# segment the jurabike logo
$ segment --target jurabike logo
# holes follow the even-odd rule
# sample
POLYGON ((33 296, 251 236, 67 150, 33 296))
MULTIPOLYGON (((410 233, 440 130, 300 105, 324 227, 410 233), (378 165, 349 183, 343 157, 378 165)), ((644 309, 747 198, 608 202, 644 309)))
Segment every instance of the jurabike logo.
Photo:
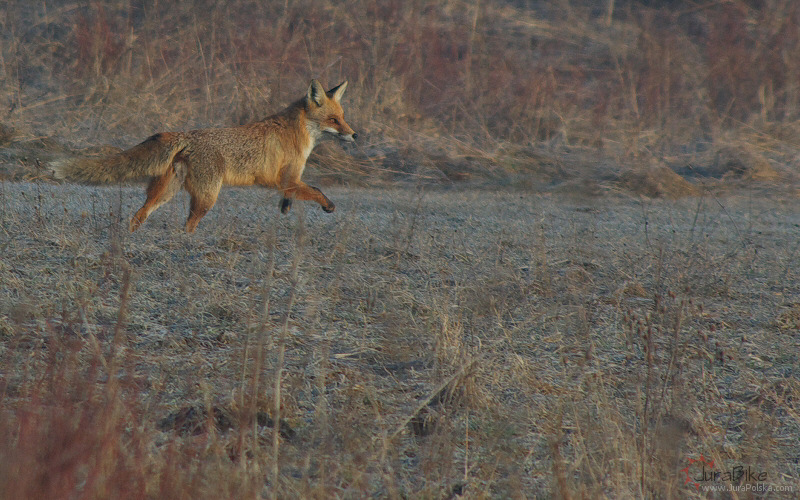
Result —
POLYGON ((688 465, 680 471, 684 476, 684 484, 692 486, 699 491, 701 485, 715 486, 724 483, 738 484, 743 483, 762 483, 768 480, 768 475, 766 471, 759 471, 754 469, 750 466, 744 466, 738 465, 726 470, 715 470, 715 464, 714 460, 700 455, 698 459, 692 458, 688 458, 688 465))
POLYGON ((700 487, 700 483, 692 477, 692 469, 700 469, 702 466, 703 475, 705 475, 705 469, 707 465, 709 469, 713 469, 714 465, 713 459, 709 461, 701 454, 699 459, 688 458, 688 465, 683 469, 680 470, 685 476, 684 484, 694 486, 698 491, 700 487))

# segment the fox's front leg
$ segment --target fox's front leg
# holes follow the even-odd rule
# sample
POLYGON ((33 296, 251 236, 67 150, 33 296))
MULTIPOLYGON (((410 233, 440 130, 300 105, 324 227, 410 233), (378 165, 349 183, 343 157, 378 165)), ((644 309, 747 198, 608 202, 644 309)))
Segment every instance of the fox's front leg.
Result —
POLYGON ((302 182, 299 182, 283 190, 283 197, 280 204, 281 212, 285 214, 290 210, 293 197, 302 200, 308 200, 315 201, 320 204, 322 208, 325 212, 330 213, 335 210, 335 204, 329 199, 317 188, 306 184, 302 182))

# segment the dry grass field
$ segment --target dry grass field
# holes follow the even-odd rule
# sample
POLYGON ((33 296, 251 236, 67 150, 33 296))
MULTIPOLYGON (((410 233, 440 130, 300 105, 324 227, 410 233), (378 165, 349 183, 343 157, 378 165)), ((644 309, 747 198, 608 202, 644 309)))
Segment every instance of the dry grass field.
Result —
POLYGON ((186 195, 156 213, 136 234, 126 233, 126 220, 144 196, 140 189, 4 182, 0 196, 3 261, 0 265, 3 373, 0 466, 5 498, 61 498, 73 494, 95 498, 256 498, 280 490, 280 497, 497 497, 693 497, 680 472, 688 457, 711 456, 721 471, 744 465, 769 473, 767 484, 799 487, 797 458, 800 453, 798 338, 800 331, 800 201, 757 192, 649 202, 625 197, 584 200, 514 191, 329 188, 339 208, 332 216, 313 208, 278 217, 278 194, 257 189, 227 189, 193 237, 181 231, 188 204, 186 195), (278 413, 282 425, 276 442, 271 418, 278 413))
POLYGON ((222 498, 796 498, 800 493, 800 114, 800 6, 788 1, 668 2, 388 2, 132 1, 11 1, 0 13, 0 423, 0 499, 81 498, 217 499, 222 498), (349 78, 344 115, 360 135, 357 146, 320 145, 305 175, 338 206, 332 215, 304 202, 280 216, 278 193, 255 188, 223 188, 218 202, 191 236, 181 231, 189 208, 185 192, 159 210, 134 234, 127 223, 144 198, 144 185, 85 186, 52 181, 46 165, 51 160, 134 145, 154 132, 236 124, 258 119, 301 96, 312 76, 329 86, 349 78))

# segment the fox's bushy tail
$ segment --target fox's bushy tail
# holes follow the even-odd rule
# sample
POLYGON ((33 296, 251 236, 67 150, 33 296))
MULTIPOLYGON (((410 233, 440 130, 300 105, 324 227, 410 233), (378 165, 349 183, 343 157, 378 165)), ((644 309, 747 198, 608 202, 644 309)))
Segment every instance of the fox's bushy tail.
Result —
POLYGON ((186 145, 181 135, 172 133, 161 133, 152 136, 141 143, 127 150, 100 158, 79 158, 57 161, 50 164, 55 178, 96 184, 109 183, 145 177, 151 177, 164 174, 176 157, 186 145))

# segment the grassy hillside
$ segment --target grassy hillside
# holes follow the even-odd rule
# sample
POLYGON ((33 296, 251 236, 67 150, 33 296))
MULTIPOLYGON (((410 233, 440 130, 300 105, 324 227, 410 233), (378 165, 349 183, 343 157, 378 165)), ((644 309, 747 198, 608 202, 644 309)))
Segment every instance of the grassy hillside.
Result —
POLYGON ((798 130, 800 77, 800 8, 791 1, 751 2, 540 2, 270 2, 239 0, 232 2, 11 2, 1 14, 0 56, 2 123, 17 130, 17 140, 46 137, 74 146, 109 144, 125 148, 158 131, 238 124, 265 116, 301 96, 313 76, 332 86, 348 78, 347 118, 361 134, 360 147, 343 156, 338 148, 324 146, 314 160, 331 180, 386 179, 400 174, 427 181, 487 180, 546 187, 578 177, 631 189, 617 178, 620 168, 650 169, 655 162, 697 182, 714 182, 723 176, 768 181, 794 179, 798 169, 793 147, 798 130))

